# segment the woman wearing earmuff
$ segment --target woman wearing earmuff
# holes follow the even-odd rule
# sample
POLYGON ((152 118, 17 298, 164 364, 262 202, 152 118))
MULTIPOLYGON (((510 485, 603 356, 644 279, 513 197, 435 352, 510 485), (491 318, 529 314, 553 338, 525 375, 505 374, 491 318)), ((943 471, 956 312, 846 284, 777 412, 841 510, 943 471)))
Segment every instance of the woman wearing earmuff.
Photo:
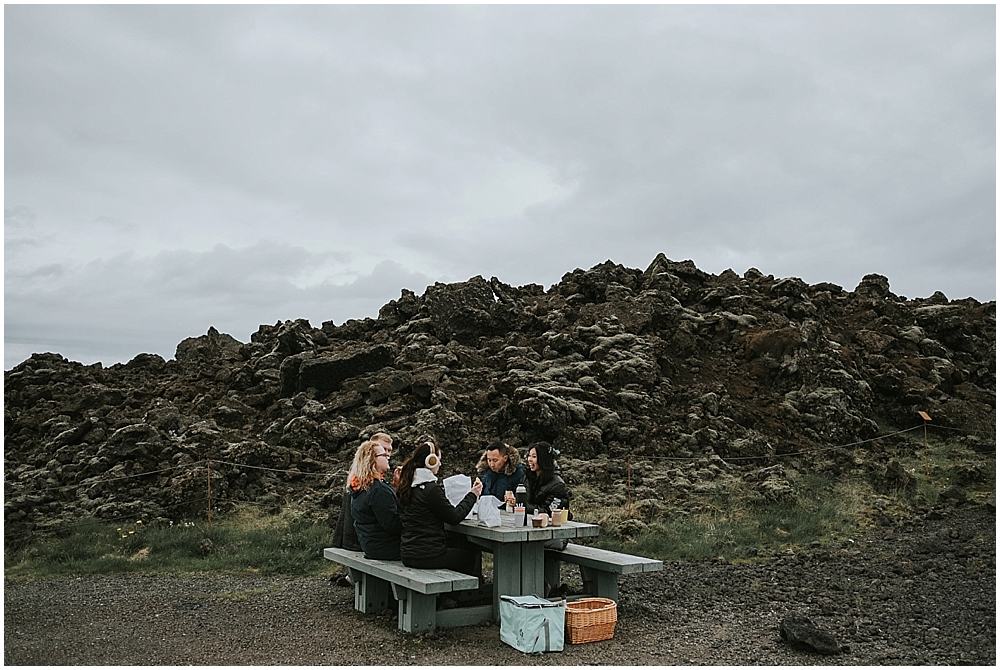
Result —
POLYGON ((437 475, 441 465, 441 450, 430 440, 425 440, 403 464, 397 487, 397 496, 402 524, 400 551, 402 561, 407 567, 449 569, 478 577, 480 551, 465 547, 448 547, 444 524, 458 524, 470 513, 482 491, 482 482, 477 478, 470 491, 455 507, 448 501, 443 488, 438 482, 437 475))

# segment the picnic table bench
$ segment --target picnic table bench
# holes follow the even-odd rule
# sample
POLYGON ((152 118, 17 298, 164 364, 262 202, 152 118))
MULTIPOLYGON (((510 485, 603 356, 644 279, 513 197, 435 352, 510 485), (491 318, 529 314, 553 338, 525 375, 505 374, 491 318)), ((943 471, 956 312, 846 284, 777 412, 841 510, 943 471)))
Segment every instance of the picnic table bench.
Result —
POLYGON ((554 586, 559 584, 559 562, 566 562, 579 565, 585 594, 618 601, 618 575, 662 571, 663 567, 662 561, 572 543, 568 543, 564 550, 545 549, 545 580, 554 586))
POLYGON ((348 568, 355 587, 355 609, 365 613, 375 613, 388 609, 390 587, 394 598, 398 601, 398 628, 409 633, 424 633, 438 628, 477 624, 489 619, 492 613, 491 605, 463 607, 441 610, 437 609, 437 595, 479 589, 479 581, 476 577, 445 569, 417 569, 404 566, 400 561, 375 560, 366 558, 363 553, 339 548, 324 548, 324 557, 348 568))

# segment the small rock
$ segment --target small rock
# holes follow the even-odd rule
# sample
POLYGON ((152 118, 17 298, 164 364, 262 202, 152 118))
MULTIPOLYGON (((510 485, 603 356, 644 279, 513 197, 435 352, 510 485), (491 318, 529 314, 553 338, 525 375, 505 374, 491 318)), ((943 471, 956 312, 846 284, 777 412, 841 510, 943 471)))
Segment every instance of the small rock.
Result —
POLYGON ((944 500, 952 502, 954 504, 961 504, 967 501, 968 497, 968 493, 963 488, 956 486, 952 486, 941 492, 940 497, 944 500))
POLYGON ((781 622, 779 630, 781 638, 795 648, 827 655, 840 653, 840 645, 834 636, 819 629, 808 617, 798 614, 793 614, 784 618, 781 622))

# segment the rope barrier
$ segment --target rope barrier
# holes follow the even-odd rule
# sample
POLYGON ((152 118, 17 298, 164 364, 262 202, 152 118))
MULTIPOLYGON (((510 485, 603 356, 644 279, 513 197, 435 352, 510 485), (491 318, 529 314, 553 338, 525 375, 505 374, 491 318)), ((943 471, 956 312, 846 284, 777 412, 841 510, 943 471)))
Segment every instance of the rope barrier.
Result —
POLYGON ((931 423, 927 423, 928 428, 946 430, 957 431, 965 433, 969 435, 979 435, 981 436, 986 434, 980 431, 975 431, 957 427, 945 426, 937 424, 931 423))
MULTIPOLYGON (((55 487, 49 487, 38 489, 32 489, 32 492, 36 493, 92 486, 100 484, 116 482, 166 472, 184 467, 193 467, 204 461, 198 461, 188 464, 183 464, 164 469, 111 478, 96 478, 100 476, 91 477, 83 482, 55 487)), ((15 485, 14 480, 5 480, 4 485, 10 484, 15 485)))
MULTIPOLYGON (((102 485, 171 471, 183 468, 193 469, 205 464, 208 460, 200 460, 192 463, 183 464, 164 469, 111 478, 96 478, 92 477, 87 480, 78 483, 52 487, 36 488, 31 488, 24 494, 37 494, 46 492, 67 490, 102 485)), ((298 470, 267 468, 260 466, 253 466, 232 462, 210 459, 217 464, 223 464, 245 469, 252 469, 287 474, 293 473, 299 476, 332 477, 346 476, 347 471, 342 469, 332 472, 303 472, 298 470)), ((12 480, 5 480, 3 484, 13 486, 19 483, 12 480)))
POLYGON ((339 470, 332 473, 326 472, 304 472, 300 470, 270 468, 261 466, 255 466, 232 462, 216 459, 212 459, 213 463, 229 465, 243 469, 250 469, 268 471, 282 473, 294 473, 298 475, 305 476, 328 477, 333 476, 346 475, 346 471, 339 470))

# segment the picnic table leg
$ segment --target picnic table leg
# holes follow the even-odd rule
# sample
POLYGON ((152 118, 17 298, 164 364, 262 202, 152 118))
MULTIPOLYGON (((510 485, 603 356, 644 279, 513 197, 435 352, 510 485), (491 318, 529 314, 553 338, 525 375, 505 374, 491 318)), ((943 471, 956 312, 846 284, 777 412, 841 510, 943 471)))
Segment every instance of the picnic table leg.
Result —
POLYGON ((545 556, 544 578, 546 583, 550 585, 553 589, 558 587, 560 583, 560 569, 561 561, 546 551, 545 556))
POLYGON ((398 628, 408 633, 422 633, 433 631, 436 626, 436 594, 423 594, 401 586, 392 583, 393 592, 398 602, 398 628))
POLYGON ((495 622, 499 622, 499 604, 501 595, 522 595, 520 574, 521 570, 521 549, 518 543, 504 544, 499 542, 494 549, 493 604, 492 618, 495 622))
POLYGON ((365 573, 351 567, 351 577, 355 585, 355 609, 365 613, 378 613, 388 608, 389 582, 365 573))
POLYGON ((580 567, 584 590, 585 593, 589 593, 599 597, 618 601, 618 591, 617 574, 610 572, 596 569, 581 565, 580 567))
POLYGON ((544 598, 544 543, 540 541, 520 543, 521 551, 521 586, 520 595, 532 594, 544 598))

